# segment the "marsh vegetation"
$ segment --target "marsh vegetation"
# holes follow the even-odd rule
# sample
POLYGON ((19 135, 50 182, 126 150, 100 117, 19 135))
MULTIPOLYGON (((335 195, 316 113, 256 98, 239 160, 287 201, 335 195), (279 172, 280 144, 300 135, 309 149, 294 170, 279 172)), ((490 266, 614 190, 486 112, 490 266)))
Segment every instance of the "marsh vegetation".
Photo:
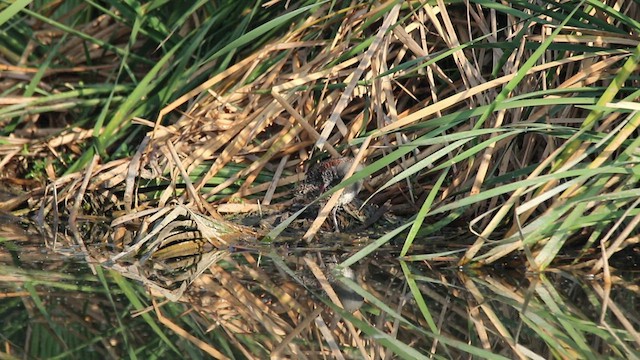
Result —
POLYGON ((323 358, 640 358, 639 257, 639 113, 640 6, 637 2, 591 1, 382 1, 366 2, 320 1, 212 2, 18 1, 0 5, 0 261, 3 295, 0 305, 2 357, 52 357, 323 358), (307 170, 326 159, 354 159, 340 184, 303 200, 297 196, 307 170), (353 203, 342 204, 341 192, 363 184, 353 203), (337 203, 337 221, 330 220, 337 203))

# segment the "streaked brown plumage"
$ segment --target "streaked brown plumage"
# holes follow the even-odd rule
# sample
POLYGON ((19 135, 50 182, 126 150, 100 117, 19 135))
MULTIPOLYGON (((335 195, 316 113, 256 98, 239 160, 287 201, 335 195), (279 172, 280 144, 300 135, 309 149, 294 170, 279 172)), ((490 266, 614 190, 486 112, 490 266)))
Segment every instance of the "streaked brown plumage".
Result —
MULTIPOLYGON (((304 181, 298 185, 297 192, 298 196, 311 197, 316 197, 340 183, 353 163, 354 159, 350 157, 345 157, 333 159, 325 160, 313 166, 307 171, 304 181)), ((345 188, 333 210, 333 218, 336 231, 339 231, 336 215, 338 207, 349 203, 355 199, 358 194, 362 189, 364 181, 361 180, 345 188)), ((362 164, 358 164, 355 171, 359 171, 363 168, 362 164)))

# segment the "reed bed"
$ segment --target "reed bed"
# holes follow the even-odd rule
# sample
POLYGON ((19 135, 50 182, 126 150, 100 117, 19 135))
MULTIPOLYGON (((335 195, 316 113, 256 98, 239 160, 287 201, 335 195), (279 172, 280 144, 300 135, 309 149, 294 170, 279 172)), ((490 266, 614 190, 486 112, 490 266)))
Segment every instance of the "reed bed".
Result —
MULTIPOLYGON (((217 4, 197 2, 179 11, 160 1, 134 5, 65 2, 36 5, 18 0, 0 11, 2 71, 0 121, 0 173, 4 178, 0 210, 32 216, 52 242, 64 228, 66 244, 78 247, 89 264, 100 263, 115 270, 113 261, 147 230, 161 232, 162 216, 181 206, 226 228, 223 241, 213 242, 217 250, 228 251, 234 233, 267 259, 261 264, 253 252, 221 256, 185 284, 178 297, 191 306, 189 310, 145 299, 145 293, 111 272, 100 279, 106 289, 112 280, 144 318, 166 351, 178 351, 175 345, 215 357, 308 357, 419 358, 431 355, 453 358, 471 355, 492 358, 636 356, 640 342, 635 315, 626 316, 609 296, 612 282, 638 291, 609 269, 611 256, 638 250, 638 64, 640 57, 639 4, 608 1, 494 3, 485 1, 265 2, 251 7, 231 1, 217 4), (256 230, 235 225, 232 220, 254 213, 289 211, 295 205, 294 191, 306 168, 320 160, 345 156, 367 165, 326 194, 316 218, 299 237, 305 247, 330 244, 321 227, 343 188, 363 179, 366 187, 359 197, 401 219, 392 226, 380 227, 380 236, 352 239, 327 235, 351 245, 330 270, 323 265, 327 256, 296 256, 262 245, 278 242, 299 211, 274 228, 256 230), (436 280, 425 269, 430 266, 500 267, 515 260, 517 269, 535 275, 513 290, 491 279, 456 275, 455 285, 465 288, 464 295, 435 291, 450 286, 444 276, 436 280), (576 310, 549 279, 568 270, 581 272, 599 282, 585 291, 592 307, 603 309, 599 318, 576 310), (340 282, 376 308, 354 314, 341 310, 335 288, 340 282), (339 327, 326 322, 327 309, 290 296, 304 290, 334 301, 325 305, 342 319, 339 327), (366 273, 384 274, 391 282, 366 284, 341 276, 343 270, 366 264, 366 273), (272 273, 286 274, 285 280, 273 280, 272 273), (389 253, 394 261, 378 260, 389 253)), ((149 277, 137 278, 150 287, 149 277)))

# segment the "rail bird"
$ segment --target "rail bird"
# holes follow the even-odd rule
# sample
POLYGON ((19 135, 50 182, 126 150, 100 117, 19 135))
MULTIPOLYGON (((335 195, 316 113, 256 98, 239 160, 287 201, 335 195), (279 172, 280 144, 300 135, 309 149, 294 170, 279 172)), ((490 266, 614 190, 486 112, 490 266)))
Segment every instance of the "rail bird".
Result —
MULTIPOLYGON (((298 185, 297 192, 299 195, 310 196, 318 196, 340 183, 355 160, 350 157, 343 157, 323 161, 311 167, 305 175, 304 181, 298 185)), ((338 208, 353 201, 356 197, 363 187, 364 180, 361 179, 355 183, 345 188, 332 212, 335 229, 338 233, 339 230, 336 213, 338 208)), ((361 164, 357 164, 355 171, 356 173, 365 167, 361 164)))

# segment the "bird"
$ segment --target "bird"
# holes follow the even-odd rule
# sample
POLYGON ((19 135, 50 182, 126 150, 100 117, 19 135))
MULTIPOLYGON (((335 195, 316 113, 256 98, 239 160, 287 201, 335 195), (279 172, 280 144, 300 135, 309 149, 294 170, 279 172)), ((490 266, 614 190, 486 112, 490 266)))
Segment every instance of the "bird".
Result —
MULTIPOLYGON (((343 157, 339 158, 329 159, 310 167, 306 173, 304 181, 298 185, 297 192, 298 196, 318 196, 340 183, 355 160, 350 157, 343 157)), ((353 201, 363 188, 364 180, 362 179, 349 186, 345 187, 336 205, 333 209, 332 214, 336 232, 339 232, 339 228, 336 214, 338 208, 353 201)), ((365 167, 361 164, 357 164, 355 171, 356 173, 365 167)))

